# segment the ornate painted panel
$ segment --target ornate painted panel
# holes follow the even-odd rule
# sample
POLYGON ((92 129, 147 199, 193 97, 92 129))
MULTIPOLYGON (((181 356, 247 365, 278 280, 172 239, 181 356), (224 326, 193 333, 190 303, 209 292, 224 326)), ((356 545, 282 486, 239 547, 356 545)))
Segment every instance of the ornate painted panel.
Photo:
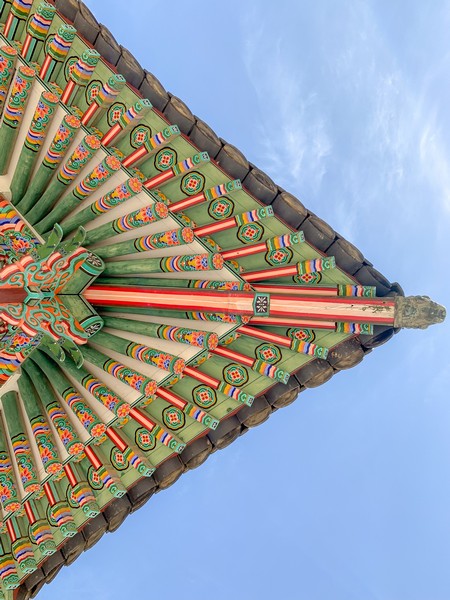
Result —
POLYGON ((151 478, 164 463, 213 431, 276 385, 287 385, 291 375, 309 363, 324 361, 332 350, 356 336, 373 334, 373 327, 421 326, 444 319, 444 310, 433 302, 395 297, 376 297, 375 287, 363 285, 336 265, 336 260, 310 244, 302 231, 295 231, 226 172, 135 90, 45 1, 0 2, 0 196, 0 498, 2 514, 0 529, 0 588, 5 598, 90 520, 145 478, 151 478))

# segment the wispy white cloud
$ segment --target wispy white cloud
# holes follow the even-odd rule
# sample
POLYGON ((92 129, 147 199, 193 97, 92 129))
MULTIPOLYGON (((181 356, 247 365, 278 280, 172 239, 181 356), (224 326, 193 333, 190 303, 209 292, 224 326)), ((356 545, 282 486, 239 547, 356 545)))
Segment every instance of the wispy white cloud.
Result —
MULTIPOLYGON (((315 91, 306 91, 297 67, 286 60, 285 48, 283 38, 270 36, 270 52, 266 45, 263 62, 261 58, 261 51, 268 39, 266 27, 262 26, 256 29, 252 27, 245 28, 245 36, 244 61, 248 76, 253 86, 260 110, 259 132, 261 140, 261 166, 270 172, 277 174, 277 180, 281 185, 294 184, 300 189, 307 186, 317 192, 327 169, 327 160, 331 153, 332 146, 325 117, 320 111, 320 102, 315 91)), ((246 23, 254 23, 256 19, 255 14, 248 13, 246 23)))
POLYGON ((450 213, 450 159, 448 149, 445 144, 442 132, 437 122, 435 114, 425 124, 421 131, 419 147, 419 153, 420 161, 424 174, 438 193, 438 200, 446 211, 450 213))
POLYGON ((356 2, 345 8, 335 40, 321 42, 325 46, 322 52, 313 47, 308 56, 300 57, 297 42, 286 36, 273 38, 269 13, 264 20, 249 8, 245 28, 244 63, 255 92, 259 114, 260 155, 256 160, 282 185, 298 194, 305 194, 305 203, 319 212, 317 203, 326 202, 327 217, 339 231, 357 243, 365 234, 360 225, 363 220, 382 223, 383 213, 393 215, 383 225, 393 233, 400 219, 405 223, 417 218, 417 204, 424 201, 423 197, 414 197, 414 189, 429 190, 429 195, 445 214, 450 213, 450 150, 439 122, 439 108, 430 90, 433 76, 439 78, 450 65, 450 56, 444 56, 428 75, 411 79, 405 72, 396 47, 386 37, 376 3, 356 2))

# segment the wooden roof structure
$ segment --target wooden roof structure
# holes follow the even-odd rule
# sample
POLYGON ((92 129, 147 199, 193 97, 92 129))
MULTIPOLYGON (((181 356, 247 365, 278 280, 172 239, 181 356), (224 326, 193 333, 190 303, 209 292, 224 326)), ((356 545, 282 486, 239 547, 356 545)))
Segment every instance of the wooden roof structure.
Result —
POLYGON ((197 467, 216 449, 224 448, 249 428, 261 424, 274 411, 293 402, 301 391, 326 383, 338 370, 351 368, 403 327, 424 327, 445 317, 445 310, 425 298, 405 298, 399 283, 391 283, 352 245, 211 130, 130 55, 78 0, 0 1, 0 106, 3 117, 0 127, 0 384, 0 497, 2 508, 0 535, 0 576, 3 598, 35 596, 42 586, 108 531, 114 531, 130 513, 144 504, 154 493, 172 485, 184 471, 197 467))

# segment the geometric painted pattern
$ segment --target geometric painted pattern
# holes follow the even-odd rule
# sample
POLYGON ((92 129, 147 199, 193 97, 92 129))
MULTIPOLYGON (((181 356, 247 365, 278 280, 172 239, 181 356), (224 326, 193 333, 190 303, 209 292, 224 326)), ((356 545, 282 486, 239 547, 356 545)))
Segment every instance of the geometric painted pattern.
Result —
POLYGON ((229 365, 223 369, 223 376, 225 381, 230 384, 236 386, 240 387, 246 384, 249 380, 249 376, 246 368, 240 364, 234 363, 229 365))
POLYGON ((264 228, 262 224, 258 223, 249 223, 240 227, 237 231, 237 237, 242 243, 247 244, 254 243, 260 240, 264 233, 264 228))
POLYGON ((265 258, 267 263, 273 266, 278 266, 282 265, 287 264, 292 261, 293 255, 293 251, 289 248, 279 248, 270 251, 266 253, 265 258))
POLYGON ((185 424, 185 416, 181 410, 175 407, 168 407, 163 410, 163 421, 166 426, 170 429, 175 431, 182 428, 185 424))
MULTIPOLYGON (((306 242, 299 247, 288 228, 274 214, 272 207, 259 204, 245 188, 194 146, 100 58, 58 15, 33 59, 17 56, 28 47, 24 43, 37 2, 6 2, 2 8, 2 24, 20 6, 27 14, 11 34, 10 47, 2 45, 4 97, 0 96, 0 173, 8 203, 0 197, 0 385, 6 383, 0 402, 0 496, 2 516, 0 563, 0 591, 12 590, 48 556, 112 502, 139 485, 156 470, 155 481, 164 481, 162 464, 184 451, 186 445, 232 423, 225 419, 279 381, 286 382, 290 373, 277 367, 285 355, 291 372, 313 357, 325 357, 320 346, 304 351, 322 328, 321 318, 301 330, 297 313, 302 292, 289 293, 293 275, 298 283, 313 286, 320 280, 330 291, 325 334, 331 345, 357 332, 370 333, 370 323, 341 323, 329 317, 335 302, 355 288, 355 303, 369 301, 372 296, 306 242), (53 91, 44 95, 45 82, 53 91)), ((308 297, 308 311, 318 309, 308 297)))
POLYGON ((108 110, 107 117, 109 126, 113 126, 123 116, 126 111, 126 105, 120 102, 115 102, 108 110))
POLYGON ((208 214, 214 219, 218 220, 230 217, 234 211, 234 205, 233 201, 226 197, 222 197, 210 203, 208 210, 208 214))
POLYGON ((156 441, 155 437, 144 428, 138 428, 135 433, 135 440, 137 447, 146 452, 152 450, 156 447, 156 441))
POLYGON ((98 96, 98 94, 102 87, 102 85, 101 81, 97 80, 92 80, 86 87, 85 95, 87 104, 90 105, 98 96))
POLYGON ((131 131, 130 136, 130 145, 134 148, 138 148, 141 146, 151 138, 151 130, 149 126, 143 125, 138 125, 131 131))
POLYGON ((280 349, 274 344, 265 343, 258 346, 255 350, 255 355, 259 360, 264 361, 270 364, 275 364, 279 362, 282 358, 280 349))
POLYGON ((177 155, 176 151, 171 148, 163 148, 155 155, 154 164, 156 168, 160 171, 164 171, 174 166, 177 162, 177 155))
POLYGON ((196 194, 200 192, 204 189, 205 185, 205 177, 200 173, 195 171, 188 174, 183 177, 181 181, 180 187, 182 192, 189 196, 196 194))
POLYGON ((296 275, 292 278, 295 283, 299 283, 305 285, 317 285, 322 281, 323 277, 321 272, 311 272, 313 273, 308 273, 300 275, 296 275))
POLYGON ((204 385, 200 385, 193 389, 192 396, 193 396, 193 400, 197 406, 207 409, 213 406, 217 403, 217 395, 214 389, 208 386, 204 385))
POLYGON ((290 328, 287 330, 287 334, 291 339, 309 343, 314 341, 316 337, 314 330, 310 329, 294 328, 290 328))

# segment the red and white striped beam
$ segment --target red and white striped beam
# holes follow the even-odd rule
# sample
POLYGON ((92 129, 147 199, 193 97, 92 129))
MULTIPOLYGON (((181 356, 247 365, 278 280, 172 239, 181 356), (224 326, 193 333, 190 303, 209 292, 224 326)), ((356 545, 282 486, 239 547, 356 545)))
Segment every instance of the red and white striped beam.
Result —
MULTIPOLYGON (((251 223, 260 221, 268 217, 273 216, 273 209, 270 207, 263 207, 224 219, 217 222, 209 223, 202 226, 198 226, 193 229, 197 237, 202 237, 209 236, 230 229, 251 223)), ((172 211, 173 204, 169 207, 172 211)))
POLYGON ((325 322, 330 325, 324 328, 335 329, 335 322, 368 323, 386 325, 394 325, 395 299, 296 296, 292 295, 270 294, 269 317, 260 317, 254 313, 255 293, 240 291, 220 292, 214 290, 178 289, 153 289, 138 287, 131 287, 99 285, 93 285, 85 293, 86 299, 94 305, 146 307, 167 310, 179 310, 180 305, 187 311, 212 312, 252 316, 252 324, 282 324, 288 326, 314 327, 316 322, 325 322), (257 319, 263 319, 260 323, 257 319), (278 322, 272 320, 277 318, 278 322))
POLYGON ((263 242, 240 247, 220 252, 225 260, 233 260, 271 251, 287 247, 301 243, 305 239, 300 235, 301 231, 293 234, 287 234, 270 238, 263 242))
POLYGON ((92 285, 84 294, 85 298, 93 305, 148 307, 166 310, 179 310, 181 306, 185 311, 212 312, 217 312, 229 314, 254 315, 253 306, 254 294, 250 292, 218 292, 214 290, 196 289, 152 289, 140 287, 129 287, 102 285, 92 285))
POLYGON ((395 303, 393 298, 387 299, 365 298, 289 296, 273 293, 270 297, 270 317, 291 317, 317 320, 368 323, 383 325, 394 325, 395 303))
POLYGON ((278 346, 285 347, 296 352, 312 356, 326 357, 328 353, 328 349, 311 342, 305 340, 293 338, 284 335, 276 334, 246 325, 245 325, 238 328, 237 332, 241 334, 275 344, 278 346))

